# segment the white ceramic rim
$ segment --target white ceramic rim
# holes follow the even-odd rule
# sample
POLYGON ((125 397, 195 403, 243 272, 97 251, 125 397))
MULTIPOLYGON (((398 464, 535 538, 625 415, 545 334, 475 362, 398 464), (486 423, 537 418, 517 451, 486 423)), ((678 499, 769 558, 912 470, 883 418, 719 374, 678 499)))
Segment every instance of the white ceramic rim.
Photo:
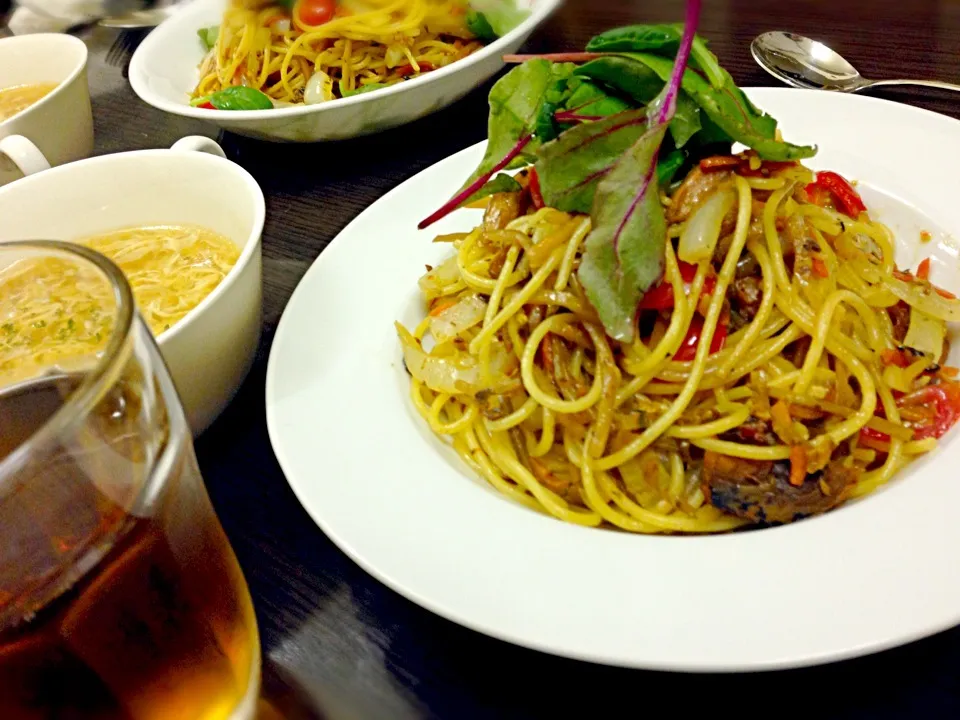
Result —
MULTIPOLYGON (((211 163, 220 172, 230 172, 240 176, 249 188, 254 205, 253 226, 237 261, 217 287, 175 324, 156 338, 158 344, 162 345, 167 340, 175 337, 223 295, 259 251, 266 214, 265 198, 259 185, 250 173, 236 163, 204 151, 196 150, 148 149, 100 156, 63 165, 17 180, 17 192, 29 190, 28 182, 44 182, 59 173, 67 173, 98 164, 104 165, 121 161, 136 161, 149 162, 149 158, 172 154, 192 158, 198 158, 198 162, 211 163)), ((105 228, 104 232, 123 229, 123 227, 105 228)))
MULTIPOLYGON (((369 294, 373 263, 390 263, 359 243, 376 233, 377 214, 406 200, 422 211, 415 192, 429 196, 425 204, 447 199, 422 190, 436 177, 458 176, 480 151, 476 145, 433 166, 372 204, 323 251, 292 296, 276 333, 266 376, 267 427, 279 463, 304 508, 337 546, 374 577, 417 604, 466 627, 520 645, 576 659, 637 668, 699 672, 754 671, 813 665, 869 654, 925 637, 960 623, 960 580, 950 569, 960 529, 951 510, 960 500, 960 488, 949 475, 960 453, 956 430, 938 452, 916 461, 901 477, 868 497, 812 519, 772 529, 707 537, 646 537, 579 527, 539 515, 463 479, 432 447, 409 402, 376 392, 398 392, 395 368, 391 384, 360 373, 399 361, 399 350, 388 351, 381 330, 364 324, 371 319, 351 304, 350 287, 369 294), (342 307, 352 308, 346 337, 324 332, 321 340, 303 342, 342 307), (328 287, 343 291, 336 305, 305 306, 307 296, 329 294, 328 287), (343 280, 344 265, 367 268, 364 282, 343 280), (358 455, 349 433, 360 428, 368 440, 358 455), (338 383, 361 389, 342 405, 338 383), (805 608, 822 609, 825 604, 834 613, 814 616, 805 608), (930 503, 929 489, 948 489, 930 503), (364 408, 365 426, 353 418, 364 408), (652 608, 667 615, 644 616, 652 608), (561 611, 548 605, 566 602, 561 611)), ((960 149, 960 123, 945 116, 873 98, 763 87, 747 91, 759 104, 794 101, 828 120, 842 112, 877 119, 888 113, 925 143, 953 138, 960 149)), ((936 181, 911 174, 908 185, 920 196, 936 181)), ((411 240, 400 233, 382 233, 381 246, 411 240)), ((950 207, 948 231, 960 232, 960 213, 950 207)), ((954 157, 923 156, 919 168, 954 157)), ((398 223, 396 214, 379 223, 398 223)))
POLYGON ((15 43, 27 44, 31 42, 56 42, 71 46, 76 49, 82 49, 82 60, 66 78, 58 83, 55 89, 35 103, 0 123, 0 131, 3 131, 5 126, 20 118, 26 113, 33 110, 40 110, 60 91, 75 80, 84 70, 88 64, 89 50, 83 41, 71 35, 52 33, 42 33, 36 34, 15 36, 0 39, 0 44, 15 43))
MULTIPOLYGON (((318 113, 328 110, 381 100, 405 90, 429 84, 498 53, 518 36, 531 32, 561 5, 562 0, 539 0, 537 5, 523 22, 507 34, 469 56, 444 67, 372 93, 365 93, 316 105, 302 105, 264 110, 230 111, 231 118, 246 121, 271 120, 318 113)), ((151 90, 148 83, 142 82, 145 74, 138 66, 165 41, 167 35, 180 25, 180 21, 175 15, 157 27, 142 43, 133 56, 129 74, 131 85, 138 96, 150 105, 170 113, 203 120, 216 120, 217 114, 225 111, 205 109, 170 101, 151 90)), ((188 97, 193 88, 186 88, 183 97, 188 97)))

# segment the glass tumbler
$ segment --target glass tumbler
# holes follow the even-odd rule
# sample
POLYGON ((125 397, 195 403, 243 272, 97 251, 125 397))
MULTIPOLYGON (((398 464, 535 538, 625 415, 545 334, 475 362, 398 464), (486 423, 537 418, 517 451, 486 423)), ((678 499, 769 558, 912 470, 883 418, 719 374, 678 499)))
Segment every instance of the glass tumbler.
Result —
POLYGON ((252 602, 241 571, 205 492, 182 407, 153 337, 136 311, 131 290, 120 270, 102 255, 64 242, 0 243, 0 718, 123 718, 129 720, 244 718, 253 716, 260 683, 260 648, 252 602))

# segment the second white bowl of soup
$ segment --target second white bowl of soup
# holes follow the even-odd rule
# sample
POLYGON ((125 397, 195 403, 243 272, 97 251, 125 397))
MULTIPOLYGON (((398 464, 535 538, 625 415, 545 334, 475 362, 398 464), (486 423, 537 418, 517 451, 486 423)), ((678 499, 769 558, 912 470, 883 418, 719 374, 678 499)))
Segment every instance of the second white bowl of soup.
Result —
POLYGON ((91 105, 87 77, 88 52, 84 43, 76 37, 59 34, 35 34, 0 39, 0 186, 53 165, 60 165, 87 157, 93 149, 94 136, 91 105))
MULTIPOLYGON (((174 379, 194 433, 201 433, 224 409, 250 369, 260 336, 262 299, 261 240, 265 211, 263 193, 248 172, 223 157, 219 145, 205 138, 185 138, 169 150, 149 150, 105 156, 46 171, 0 189, 0 240, 51 239, 74 241, 100 251, 118 265, 130 281, 140 311, 156 338, 174 379)), ((26 350, 62 353, 67 366, 71 343, 94 343, 106 335, 84 289, 72 286, 68 277, 55 287, 36 288, 18 278, 21 295, 17 302, 41 301, 44 294, 70 299, 76 314, 51 333, 47 327, 15 328, 0 325, 0 373, 17 373, 16 358, 26 350)), ((5 302, 13 301, 13 293, 3 293, 4 275, 0 272, 0 324, 5 302)))

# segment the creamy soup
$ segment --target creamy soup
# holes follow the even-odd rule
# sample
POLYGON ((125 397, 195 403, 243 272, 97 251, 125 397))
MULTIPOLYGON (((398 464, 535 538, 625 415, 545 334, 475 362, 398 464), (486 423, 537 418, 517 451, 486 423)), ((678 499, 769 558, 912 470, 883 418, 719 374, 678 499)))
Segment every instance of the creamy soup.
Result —
POLYGON ((57 83, 45 83, 14 86, 0 89, 0 123, 25 110, 42 99, 57 87, 57 83))

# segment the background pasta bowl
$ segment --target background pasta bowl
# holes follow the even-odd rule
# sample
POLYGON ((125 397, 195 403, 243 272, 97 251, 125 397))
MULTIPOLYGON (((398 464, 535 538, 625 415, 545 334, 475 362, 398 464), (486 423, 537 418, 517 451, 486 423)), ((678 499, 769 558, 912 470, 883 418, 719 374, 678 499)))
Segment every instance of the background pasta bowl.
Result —
POLYGON ((251 111, 220 111, 190 107, 189 97, 199 79, 198 68, 206 52, 197 36, 197 29, 221 23, 226 0, 196 0, 156 29, 139 47, 131 62, 129 75, 132 87, 141 99, 158 109, 177 115, 209 121, 238 134, 264 139, 291 142, 309 142, 344 139, 373 133, 411 122, 448 106, 491 77, 503 67, 502 56, 516 51, 536 28, 561 4, 561 0, 518 0, 518 4, 531 10, 530 16, 511 32, 473 54, 450 65, 382 90, 320 104, 251 111))

